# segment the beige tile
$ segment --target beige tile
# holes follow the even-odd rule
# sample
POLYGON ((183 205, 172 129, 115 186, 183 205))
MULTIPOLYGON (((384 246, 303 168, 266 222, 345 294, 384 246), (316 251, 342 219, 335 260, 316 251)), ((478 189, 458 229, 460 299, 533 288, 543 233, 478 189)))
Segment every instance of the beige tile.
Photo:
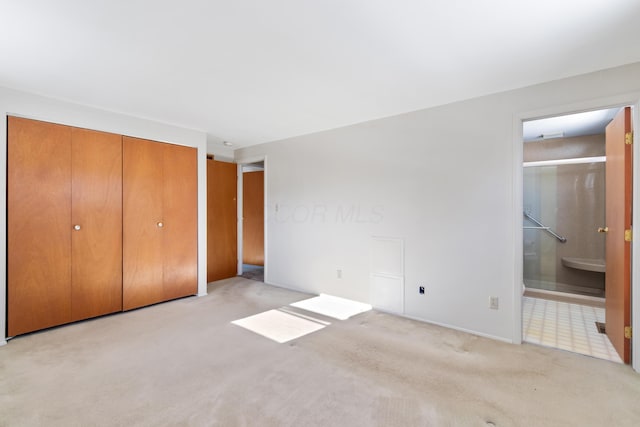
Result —
POLYGON ((523 340, 527 342, 562 349, 617 362, 622 363, 618 355, 606 336, 597 332, 595 321, 604 322, 605 312, 603 308, 571 303, 559 302, 529 297, 523 297, 523 340))

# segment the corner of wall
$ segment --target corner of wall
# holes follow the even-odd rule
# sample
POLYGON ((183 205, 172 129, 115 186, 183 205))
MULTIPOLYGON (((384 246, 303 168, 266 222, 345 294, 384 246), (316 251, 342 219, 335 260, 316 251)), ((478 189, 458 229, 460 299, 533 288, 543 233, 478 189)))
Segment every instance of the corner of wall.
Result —
POLYGON ((215 156, 216 160, 233 161, 234 157, 234 148, 223 145, 223 139, 207 134, 207 138, 206 145, 207 153, 215 156))

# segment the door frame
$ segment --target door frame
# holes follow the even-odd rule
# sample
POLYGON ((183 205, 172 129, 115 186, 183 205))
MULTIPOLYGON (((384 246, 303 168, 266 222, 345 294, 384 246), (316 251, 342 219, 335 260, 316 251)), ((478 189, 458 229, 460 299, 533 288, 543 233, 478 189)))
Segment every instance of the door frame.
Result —
POLYGON ((264 161, 264 180, 263 189, 264 201, 263 199, 264 207, 264 283, 268 283, 268 253, 267 249, 268 235, 267 219, 268 215, 268 201, 267 186, 268 178, 267 155, 244 158, 237 165, 237 249, 238 265, 237 267, 239 276, 243 274, 243 200, 244 196, 243 191, 243 166, 253 163, 264 161))
MULTIPOLYGON (((631 106, 632 112, 632 129, 636 138, 633 145, 632 208, 632 228, 640 228, 640 166, 640 150, 637 138, 640 133, 640 92, 632 92, 626 94, 583 101, 575 103, 516 113, 513 117, 513 161, 512 165, 513 177, 513 239, 514 256, 513 319, 512 342, 522 344, 523 244, 522 215, 523 207, 523 122, 530 120, 588 111, 627 106, 631 106)), ((640 334, 640 238, 633 239, 631 246, 631 325, 636 334, 640 334)), ((636 339, 632 339, 631 346, 631 366, 636 372, 640 372, 640 357, 633 357, 640 354, 640 335, 636 339)))

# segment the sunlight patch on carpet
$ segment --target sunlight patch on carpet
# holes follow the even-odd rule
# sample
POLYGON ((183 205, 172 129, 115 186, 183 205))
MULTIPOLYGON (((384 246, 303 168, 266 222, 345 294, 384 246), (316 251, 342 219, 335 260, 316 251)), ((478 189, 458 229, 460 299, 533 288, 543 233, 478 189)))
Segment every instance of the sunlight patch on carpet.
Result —
POLYGON ((330 323, 311 318, 310 317, 275 309, 230 322, 236 325, 275 341, 279 343, 284 343, 322 329, 330 323))
POLYGON ((372 309, 371 305, 358 302, 347 299, 324 294, 320 294, 319 296, 293 303, 290 306, 302 309, 319 314, 341 320, 345 320, 357 314, 365 312, 372 309))

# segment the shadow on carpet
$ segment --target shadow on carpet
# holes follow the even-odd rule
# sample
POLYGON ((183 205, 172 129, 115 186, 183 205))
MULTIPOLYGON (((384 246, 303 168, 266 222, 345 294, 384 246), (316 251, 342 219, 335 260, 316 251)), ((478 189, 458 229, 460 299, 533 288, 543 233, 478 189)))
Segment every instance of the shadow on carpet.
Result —
POLYGON ((264 267, 262 266, 243 264, 243 273, 240 277, 246 278, 252 280, 264 282, 264 267))

